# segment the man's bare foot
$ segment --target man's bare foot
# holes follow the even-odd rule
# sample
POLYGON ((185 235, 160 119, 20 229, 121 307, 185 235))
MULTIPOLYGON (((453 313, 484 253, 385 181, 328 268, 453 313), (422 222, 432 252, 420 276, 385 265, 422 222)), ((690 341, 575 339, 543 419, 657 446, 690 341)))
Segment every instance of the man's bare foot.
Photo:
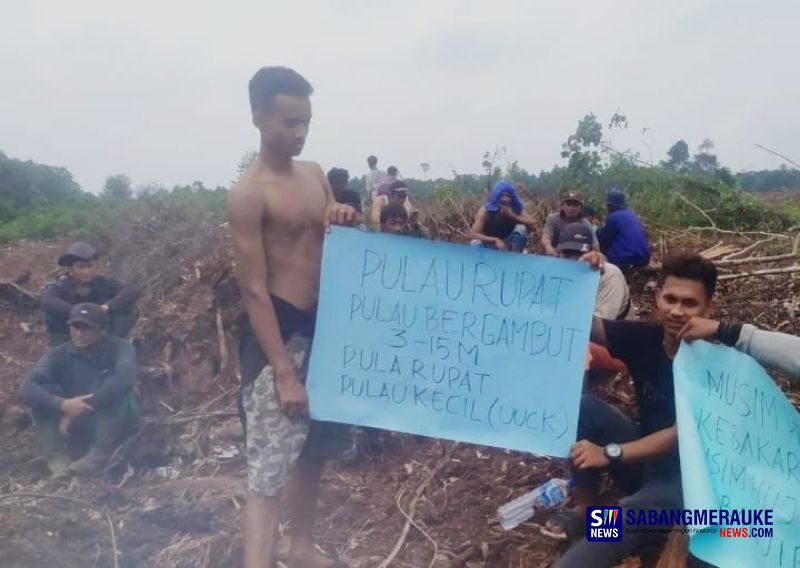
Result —
POLYGON ((333 559, 321 553, 314 547, 300 552, 292 551, 289 556, 289 568, 347 568, 348 564, 338 560, 333 559))

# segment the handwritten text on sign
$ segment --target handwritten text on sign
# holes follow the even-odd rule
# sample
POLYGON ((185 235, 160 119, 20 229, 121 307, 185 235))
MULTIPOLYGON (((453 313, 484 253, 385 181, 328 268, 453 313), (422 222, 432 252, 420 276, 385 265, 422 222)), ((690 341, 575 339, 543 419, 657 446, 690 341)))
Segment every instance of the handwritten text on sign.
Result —
POLYGON ((334 227, 325 240, 319 309, 308 380, 312 418, 343 422, 566 457, 575 436, 583 369, 598 278, 586 264, 562 260, 334 227))
POLYGON ((753 358, 736 351, 700 341, 682 345, 674 364, 677 420, 685 507, 695 509, 773 509, 773 538, 721 538, 718 532, 691 535, 690 550, 700 558, 717 566, 761 566, 800 567, 800 427, 800 416, 778 387, 753 358))

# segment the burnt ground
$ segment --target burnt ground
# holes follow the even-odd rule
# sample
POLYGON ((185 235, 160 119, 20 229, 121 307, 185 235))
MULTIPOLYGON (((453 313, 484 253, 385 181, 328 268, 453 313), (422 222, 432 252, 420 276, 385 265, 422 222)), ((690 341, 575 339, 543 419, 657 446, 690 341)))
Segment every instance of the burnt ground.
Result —
MULTIPOLYGON (((242 434, 233 410, 236 390, 235 323, 230 272, 224 252, 198 262, 163 258, 149 261, 180 264, 160 297, 142 299, 148 310, 133 334, 143 361, 139 384, 145 418, 136 437, 122 448, 107 474, 99 478, 52 482, 38 451, 27 415, 13 397, 17 387, 46 347, 43 324, 39 311, 0 301, 0 549, 0 567, 112 567, 114 546, 120 567, 167 567, 238 566, 241 547, 239 525, 245 497, 245 467, 242 434)), ((512 531, 502 531, 495 517, 495 508, 554 476, 566 476, 564 461, 462 443, 454 450, 452 442, 384 432, 376 452, 330 465, 325 471, 316 530, 319 544, 326 552, 365 567, 377 566, 391 551, 400 534, 413 496, 433 471, 430 483, 417 502, 414 518, 419 528, 412 527, 393 565, 403 567, 477 566, 518 568, 551 566, 564 546, 538 534, 545 512, 512 531)), ((720 286, 720 310, 723 316, 789 332, 800 332, 797 280, 782 275, 730 281, 720 286)), ((15 279, 29 269, 30 275, 24 286, 35 293, 53 276, 54 259, 63 247, 61 242, 26 242, 0 249, 0 280, 15 279)), ((633 411, 627 377, 607 377, 591 388, 606 398, 633 411)), ((632 287, 640 318, 652 315, 652 274, 635 274, 632 287)), ((707 249, 718 240, 683 233, 660 241, 656 256, 675 248, 707 249)), ((654 566, 659 553, 656 549, 648 557, 627 559, 625 566, 654 566)), ((799 389, 780 381, 796 405, 799 389)))

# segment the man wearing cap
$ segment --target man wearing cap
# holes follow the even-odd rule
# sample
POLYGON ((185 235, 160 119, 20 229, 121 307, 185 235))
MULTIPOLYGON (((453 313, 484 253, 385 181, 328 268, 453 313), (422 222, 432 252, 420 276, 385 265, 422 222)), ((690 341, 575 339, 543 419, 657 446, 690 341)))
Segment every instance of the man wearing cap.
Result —
POLYGON ((42 357, 21 386, 18 393, 21 400, 32 409, 37 436, 54 478, 64 477, 70 473, 83 474, 97 473, 103 468, 115 447, 133 425, 138 414, 139 404, 134 388, 137 369, 134 347, 126 340, 106 333, 109 320, 107 311, 97 304, 81 303, 72 307, 68 321, 70 341, 50 350, 42 357))
MULTIPOLYGON (((604 269, 601 274, 594 313, 595 316, 605 319, 625 319, 629 312, 631 305, 628 285, 622 272, 618 267, 609 261, 604 264, 604 269)), ((559 243, 556 247, 559 254, 562 258, 578 260, 585 254, 592 250, 592 229, 581 222, 575 222, 564 226, 561 230, 559 243)))
POLYGON ((381 211, 390 204, 397 204, 404 207, 410 219, 414 211, 413 207, 408 196, 409 192, 406 182, 401 180, 397 180, 390 185, 388 196, 384 195, 378 195, 373 199, 372 206, 372 222, 375 227, 380 227, 381 211))
MULTIPOLYGON (((601 273, 594 312, 595 317, 612 320, 619 320, 626 319, 631 310, 631 303, 628 284, 622 271, 616 266, 609 262, 604 262, 604 269, 601 273)), ((557 247, 560 257, 568 259, 579 260, 582 256, 591 251, 593 232, 583 223, 578 222, 566 225, 561 232, 561 239, 557 247)), ((624 372, 626 368, 623 362, 618 359, 613 358, 607 349, 599 344, 590 342, 589 346, 590 360, 590 371, 601 371, 624 372)))
MULTIPOLYGON (((557 247, 561 230, 569 223, 579 222, 585 224, 591 231, 591 224, 584 218, 582 213, 583 199, 582 195, 576 191, 570 191, 563 197, 559 211, 548 216, 542 233, 541 242, 546 254, 552 256, 560 256, 557 247)), ((593 236, 592 243, 592 250, 599 250, 599 244, 596 237, 593 236)))
POLYGON ((126 337, 134 325, 133 306, 137 296, 137 290, 132 285, 124 285, 114 279, 97 274, 97 259, 99 255, 92 246, 87 243, 78 241, 72 244, 58 260, 58 264, 66 269, 66 274, 45 288, 41 300, 50 346, 54 347, 70 340, 66 322, 73 306, 80 303, 93 303, 101 306, 109 317, 109 333, 121 337, 126 337))
POLYGON ((633 267, 645 266, 649 264, 650 258, 650 249, 644 228, 638 216, 627 207, 626 197, 623 191, 618 187, 614 186, 609 189, 606 196, 606 204, 608 215, 605 225, 597 231, 597 236, 602 251, 610 261, 624 270, 633 267))

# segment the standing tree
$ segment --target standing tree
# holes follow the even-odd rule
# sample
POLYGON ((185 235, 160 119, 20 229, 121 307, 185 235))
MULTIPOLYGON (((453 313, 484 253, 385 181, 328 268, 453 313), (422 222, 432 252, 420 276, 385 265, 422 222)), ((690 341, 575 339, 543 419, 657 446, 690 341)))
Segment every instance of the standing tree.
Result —
POLYGON ((431 167, 431 166, 428 162, 424 162, 420 164, 420 167, 423 173, 423 178, 426 180, 431 167))
POLYGON ((103 188, 100 195, 104 198, 119 200, 131 199, 133 195, 130 178, 124 174, 118 174, 107 177, 103 188))
POLYGON ((237 167, 237 178, 241 176, 248 168, 253 161, 258 157, 258 152, 254 150, 249 150, 243 154, 237 167))
POLYGON ((717 156, 711 152, 715 146, 714 142, 706 137, 698 147, 698 153, 694 157, 693 169, 700 173, 711 173, 716 171, 719 167, 717 156))
POLYGON ((688 145, 685 141, 681 139, 674 144, 672 146, 667 152, 669 160, 663 163, 664 167, 676 170, 683 170, 688 164, 690 155, 688 145))
MULTIPOLYGON (((600 172, 601 166, 601 157, 600 152, 603 134, 603 128, 594 114, 590 113, 579 121, 576 131, 568 137, 567 141, 562 144, 561 156, 569 160, 567 168, 568 176, 574 184, 583 187, 588 185, 591 178, 600 172)), ((620 114, 626 124, 626 119, 620 114)))

